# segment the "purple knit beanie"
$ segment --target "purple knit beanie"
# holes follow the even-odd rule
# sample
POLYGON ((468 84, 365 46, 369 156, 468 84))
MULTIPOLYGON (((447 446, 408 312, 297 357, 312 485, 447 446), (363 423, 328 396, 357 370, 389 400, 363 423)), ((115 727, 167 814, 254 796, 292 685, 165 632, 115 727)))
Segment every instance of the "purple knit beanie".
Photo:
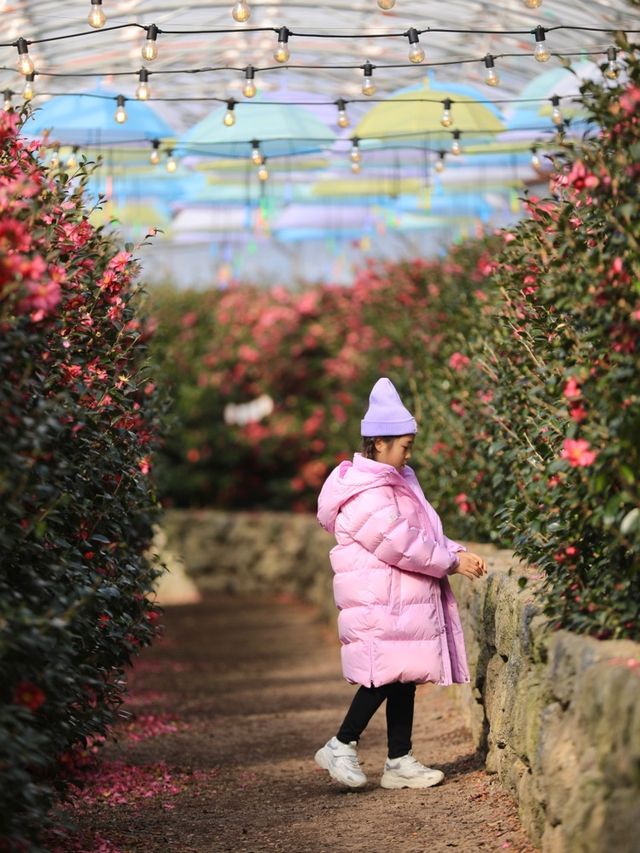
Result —
POLYGON ((399 394, 391 381, 387 378, 380 378, 373 387, 369 399, 369 407, 361 424, 361 437, 371 437, 412 434, 417 432, 417 427, 415 419, 402 403, 399 394))

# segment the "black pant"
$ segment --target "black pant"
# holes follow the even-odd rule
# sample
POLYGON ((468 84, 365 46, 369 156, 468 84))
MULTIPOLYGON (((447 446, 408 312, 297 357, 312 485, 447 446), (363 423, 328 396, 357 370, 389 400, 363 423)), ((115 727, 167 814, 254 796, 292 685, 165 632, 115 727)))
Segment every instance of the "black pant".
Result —
POLYGON ((336 736, 339 741, 346 743, 357 741, 372 717, 386 698, 386 709, 388 752, 388 758, 396 758, 407 754, 411 748, 411 739, 416 685, 411 683, 394 682, 376 687, 360 686, 336 736))

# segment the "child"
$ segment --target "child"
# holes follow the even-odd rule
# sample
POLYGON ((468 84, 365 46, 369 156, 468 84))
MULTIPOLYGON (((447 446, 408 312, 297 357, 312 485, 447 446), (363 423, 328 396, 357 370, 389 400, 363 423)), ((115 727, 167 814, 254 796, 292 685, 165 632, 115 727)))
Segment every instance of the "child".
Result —
POLYGON ((410 750, 416 683, 432 682, 443 685, 470 681, 460 619, 447 575, 459 573, 473 579, 487 573, 485 561, 443 534, 441 519, 425 497, 412 469, 407 464, 418 426, 389 379, 380 378, 370 393, 369 407, 361 424, 363 452, 354 454, 353 461, 344 461, 331 472, 318 495, 318 519, 324 528, 335 535, 338 544, 330 551, 334 580, 343 673, 346 680, 360 686, 337 733, 315 754, 315 761, 336 780, 350 787, 360 787, 368 781, 357 760, 356 745, 371 718, 386 698, 388 754, 380 784, 385 788, 424 788, 440 783, 445 775, 416 761, 410 750))

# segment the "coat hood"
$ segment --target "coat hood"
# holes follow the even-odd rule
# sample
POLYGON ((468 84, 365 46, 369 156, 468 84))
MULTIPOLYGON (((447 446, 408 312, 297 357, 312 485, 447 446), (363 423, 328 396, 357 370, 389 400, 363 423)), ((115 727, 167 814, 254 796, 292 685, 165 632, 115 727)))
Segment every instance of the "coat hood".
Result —
MULTIPOLYGON (((405 477, 391 465, 379 462, 365 457, 360 453, 354 453, 353 461, 345 459, 329 474, 318 496, 318 508, 317 517, 322 527, 330 533, 334 533, 336 519, 342 505, 353 497, 366 489, 387 483, 397 478, 401 481, 406 482, 405 477)), ((404 466, 408 480, 414 472, 408 466, 404 466)))

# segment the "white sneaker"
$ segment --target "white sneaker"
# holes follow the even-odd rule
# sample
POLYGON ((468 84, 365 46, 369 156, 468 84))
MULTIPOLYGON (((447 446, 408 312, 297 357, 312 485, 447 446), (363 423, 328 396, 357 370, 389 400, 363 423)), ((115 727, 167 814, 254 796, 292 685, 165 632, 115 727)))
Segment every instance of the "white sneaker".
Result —
POLYGON ((356 741, 346 744, 342 743, 334 735, 315 755, 315 761, 322 768, 328 771, 331 777, 337 781, 349 787, 360 787, 366 784, 367 778, 359 764, 356 749, 356 741))
POLYGON ((405 756, 392 759, 387 758, 380 784, 382 788, 392 789, 405 788, 426 788, 438 784, 445 778, 442 771, 424 766, 409 752, 405 756))

